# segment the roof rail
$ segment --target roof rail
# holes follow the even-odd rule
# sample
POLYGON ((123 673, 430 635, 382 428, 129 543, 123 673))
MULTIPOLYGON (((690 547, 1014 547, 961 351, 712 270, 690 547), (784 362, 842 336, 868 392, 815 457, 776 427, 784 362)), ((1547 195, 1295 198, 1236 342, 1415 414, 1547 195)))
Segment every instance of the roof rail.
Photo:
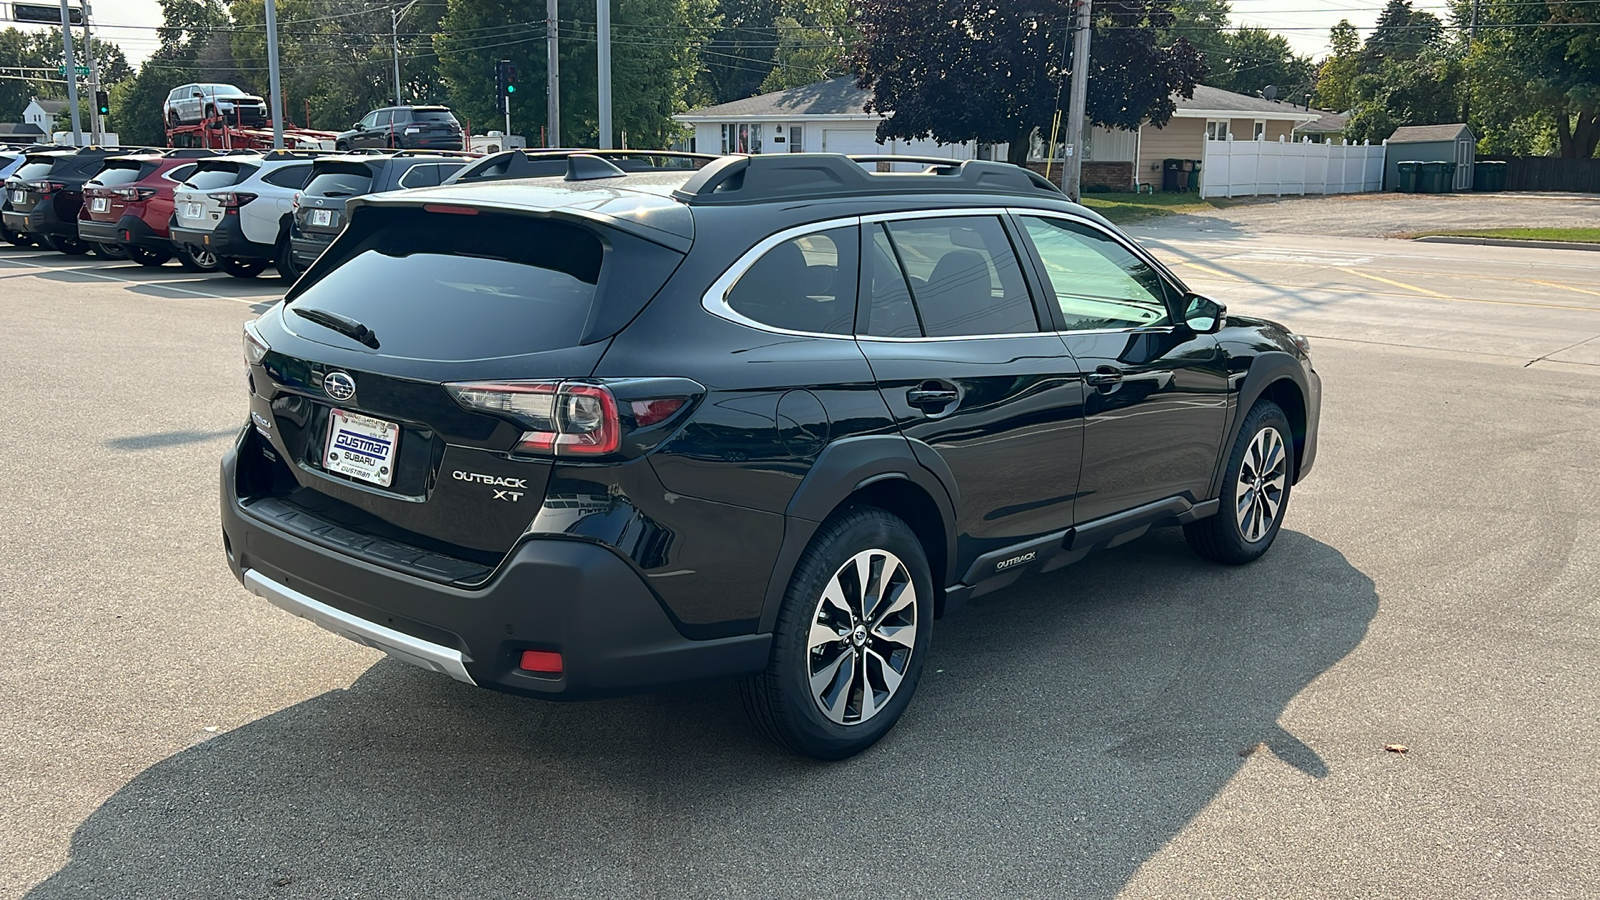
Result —
POLYGON ((880 155, 849 156, 824 152, 723 157, 697 172, 673 195, 687 203, 703 205, 748 203, 790 198, 800 199, 879 195, 887 193, 990 193, 1062 195, 1060 189, 1037 173, 1011 164, 990 161, 880 155), (896 162, 927 165, 927 169, 917 173, 872 173, 863 169, 861 163, 896 162))
POLYGON ((260 151, 265 159, 271 160, 290 159, 312 159, 332 153, 333 151, 306 149, 294 149, 285 148, 260 151))
POLYGON ((396 158, 416 156, 451 156, 456 157, 479 158, 484 154, 474 151, 431 149, 402 149, 393 154, 396 158))

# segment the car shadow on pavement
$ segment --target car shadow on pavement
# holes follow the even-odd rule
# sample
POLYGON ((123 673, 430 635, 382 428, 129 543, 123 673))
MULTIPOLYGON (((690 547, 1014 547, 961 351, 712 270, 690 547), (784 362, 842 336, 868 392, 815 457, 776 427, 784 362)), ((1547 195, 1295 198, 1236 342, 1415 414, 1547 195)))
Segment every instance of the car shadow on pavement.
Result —
MULTIPOLYGON (((880 744, 852 760, 827 765, 782 754, 754 734, 727 684, 587 704, 552 704, 482 691, 385 659, 345 690, 333 691, 195 744, 142 772, 88 817, 73 837, 70 863, 26 896, 33 900, 84 897, 586 897, 1113 897, 1145 863, 1209 806, 1243 766, 1288 764, 1277 784, 1310 792, 1328 763, 1277 722, 1291 700, 1361 642, 1379 606, 1373 583, 1333 548, 1292 530, 1257 564, 1233 569, 1200 562, 1170 528, 1060 572, 1031 578, 938 624, 918 696, 900 725, 880 744)), ((1316 720, 1314 700, 1295 709, 1297 721, 1316 720)))

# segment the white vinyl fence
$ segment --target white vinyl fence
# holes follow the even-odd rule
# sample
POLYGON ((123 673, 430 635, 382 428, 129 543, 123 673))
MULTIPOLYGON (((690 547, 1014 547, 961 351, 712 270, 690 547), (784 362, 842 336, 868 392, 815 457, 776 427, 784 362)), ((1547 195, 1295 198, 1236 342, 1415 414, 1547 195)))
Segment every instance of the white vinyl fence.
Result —
POLYGON ((1205 140, 1201 176, 1201 196, 1206 198, 1263 195, 1333 194, 1379 191, 1383 188, 1385 146, 1322 143, 1254 140, 1205 140))

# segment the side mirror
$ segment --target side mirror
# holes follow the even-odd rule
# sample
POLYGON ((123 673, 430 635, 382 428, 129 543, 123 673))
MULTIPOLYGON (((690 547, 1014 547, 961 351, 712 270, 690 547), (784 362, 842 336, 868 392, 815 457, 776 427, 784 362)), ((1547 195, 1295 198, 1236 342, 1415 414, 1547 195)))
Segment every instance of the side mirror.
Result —
POLYGON ((1191 293, 1185 299, 1184 321, 1187 327, 1200 334, 1215 334, 1225 326, 1227 311, 1225 305, 1206 297, 1191 293))
POLYGON ((199 91, 195 91, 191 96, 196 99, 204 99, 204 93, 199 91))

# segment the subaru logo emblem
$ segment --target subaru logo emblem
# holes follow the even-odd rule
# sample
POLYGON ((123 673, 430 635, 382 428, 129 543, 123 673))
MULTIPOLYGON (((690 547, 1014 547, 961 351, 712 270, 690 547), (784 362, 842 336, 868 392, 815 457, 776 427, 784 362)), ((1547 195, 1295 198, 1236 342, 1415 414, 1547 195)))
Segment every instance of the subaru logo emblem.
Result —
POLYGON ((339 401, 347 401, 354 397, 356 390, 356 386, 351 376, 341 371, 335 371, 326 375, 323 380, 323 386, 326 393, 330 398, 339 401))

